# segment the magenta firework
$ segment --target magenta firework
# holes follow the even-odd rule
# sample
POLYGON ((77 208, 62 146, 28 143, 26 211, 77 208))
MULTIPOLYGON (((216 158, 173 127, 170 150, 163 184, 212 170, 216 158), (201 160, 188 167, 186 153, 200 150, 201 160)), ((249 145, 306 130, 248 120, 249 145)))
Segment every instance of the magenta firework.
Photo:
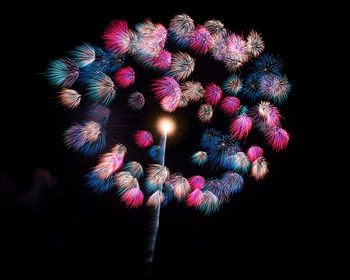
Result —
POLYGON ((64 134, 65 146, 88 157, 98 159, 97 164, 88 171, 85 178, 89 188, 101 194, 114 189, 127 208, 150 207, 156 208, 155 231, 153 249, 159 220, 160 207, 166 206, 171 200, 176 200, 207 215, 218 212, 244 186, 244 177, 250 176, 258 182, 269 174, 266 151, 279 152, 287 147, 290 135, 283 126, 284 120, 280 105, 287 101, 291 86, 283 69, 281 57, 264 51, 267 45, 263 40, 263 35, 254 30, 243 31, 238 34, 226 28, 223 22, 214 19, 197 23, 187 14, 173 16, 167 27, 161 23, 154 23, 150 19, 130 27, 125 19, 114 19, 100 35, 104 47, 92 46, 86 42, 70 51, 69 55, 49 62, 46 73, 49 83, 57 89, 59 103, 70 110, 78 108, 86 109, 85 119, 76 121, 67 128, 64 134), (188 157, 188 162, 203 172, 184 176, 180 165, 175 171, 168 168, 166 162, 171 162, 172 158, 164 159, 167 140, 182 124, 171 120, 171 116, 181 110, 197 121, 196 128, 201 130, 197 143, 188 157), (145 125, 150 111, 157 107, 169 118, 161 124, 159 133, 145 125), (225 72, 221 80, 208 78, 212 70, 210 63, 220 64, 225 72), (119 132, 124 140, 115 142, 114 138, 109 136, 115 126, 129 128, 119 132), (246 144, 253 130, 261 137, 259 145, 246 144), (114 113, 128 115, 113 121, 115 103, 119 108, 114 113), (134 149, 138 151, 138 161, 127 152, 134 149), (133 114, 143 115, 140 122, 135 125, 133 114), (220 117, 221 128, 214 127, 216 116, 220 117), (205 169, 217 176, 205 178, 205 169), (203 71, 208 75, 194 75, 200 67, 203 71), (148 88, 142 82, 148 79, 148 88), (149 73, 157 73, 151 79, 149 73), (201 63, 202 58, 206 60, 205 64, 201 63), (267 147, 260 147, 264 142, 267 147))

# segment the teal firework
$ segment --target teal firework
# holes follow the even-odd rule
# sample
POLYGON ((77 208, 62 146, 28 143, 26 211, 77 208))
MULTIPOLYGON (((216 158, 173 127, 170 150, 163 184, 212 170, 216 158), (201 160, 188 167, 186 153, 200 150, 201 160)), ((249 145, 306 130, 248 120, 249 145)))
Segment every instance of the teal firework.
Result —
POLYGON ((55 61, 50 62, 47 69, 45 73, 50 84, 55 87, 62 87, 69 88, 74 84, 77 79, 79 75, 79 66, 73 59, 66 57, 63 58, 54 60, 55 61))
POLYGON ((196 164, 200 166, 204 165, 207 161, 207 153, 203 151, 199 151, 195 153, 194 153, 191 158, 192 163, 196 164))
POLYGON ((219 131, 213 128, 208 128, 210 129, 206 129, 204 133, 202 134, 201 143, 200 143, 203 148, 206 149, 210 148, 211 147, 217 143, 222 135, 219 131))
POLYGON ((279 74, 280 71, 283 67, 283 62, 280 58, 275 56, 272 54, 262 54, 257 57, 254 61, 254 65, 252 68, 255 74, 259 76, 269 74, 279 74))
POLYGON ((239 76, 235 74, 233 74, 227 78, 223 83, 222 89, 228 94, 231 95, 236 95, 242 90, 243 84, 239 76))
POLYGON ((130 174, 138 179, 142 176, 143 176, 143 169, 141 164, 135 161, 129 161, 123 168, 123 170, 131 172, 130 173, 130 174))
POLYGON ((88 86, 86 95, 91 101, 96 103, 100 105, 106 106, 110 104, 114 99, 117 93, 116 90, 116 85, 115 87, 113 80, 107 75, 102 73, 96 77, 95 78, 90 80, 89 86, 88 86))

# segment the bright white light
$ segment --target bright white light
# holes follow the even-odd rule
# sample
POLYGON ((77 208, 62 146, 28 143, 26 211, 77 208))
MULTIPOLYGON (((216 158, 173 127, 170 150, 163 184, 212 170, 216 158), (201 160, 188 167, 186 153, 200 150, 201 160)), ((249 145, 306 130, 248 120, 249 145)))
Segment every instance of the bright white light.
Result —
POLYGON ((167 133, 171 133, 174 129, 174 124, 172 120, 168 119, 161 119, 159 123, 160 130, 163 132, 167 133))

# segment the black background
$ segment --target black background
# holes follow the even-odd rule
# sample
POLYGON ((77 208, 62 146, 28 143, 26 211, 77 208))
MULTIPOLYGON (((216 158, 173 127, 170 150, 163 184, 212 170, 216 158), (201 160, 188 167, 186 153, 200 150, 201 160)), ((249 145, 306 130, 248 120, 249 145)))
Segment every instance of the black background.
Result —
MULTIPOLYGON (((61 134, 80 115, 63 109, 56 103, 53 90, 42 75, 49 61, 63 56, 77 45, 85 42, 102 47, 100 36, 111 19, 126 19, 130 27, 148 18, 167 26, 173 15, 186 12, 197 24, 213 18, 222 21, 229 30, 246 34, 253 28, 262 34, 268 52, 280 55, 285 64, 284 71, 293 87, 288 100, 282 107, 283 126, 291 135, 288 149, 276 154, 264 145, 270 173, 262 182, 246 179, 245 188, 217 213, 208 217, 175 201, 161 210, 160 225, 152 277, 167 277, 230 279, 298 279, 307 257, 307 229, 303 196, 309 186, 305 181, 305 129, 308 119, 304 110, 307 91, 305 72, 308 49, 307 34, 312 28, 311 20, 307 21, 302 8, 297 15, 283 7, 230 7, 220 3, 206 7, 198 6, 175 9, 175 4, 154 7, 150 5, 144 9, 135 3, 111 6, 104 2, 91 6, 87 3, 78 10, 67 4, 58 3, 48 6, 31 6, 8 10, 12 18, 5 23, 6 49, 3 55, 8 68, 2 95, 4 148, 1 166, 1 250, 7 259, 1 265, 15 275, 54 277, 62 279, 94 277, 119 279, 123 275, 141 279, 146 276, 143 259, 151 212, 144 207, 131 211, 124 208, 113 191, 99 197, 85 188, 82 177, 94 163, 64 148, 61 134), (22 199, 32 187, 39 184, 44 182, 36 200, 22 199)), ((193 174, 176 150, 188 145, 198 131, 194 130, 189 119, 184 119, 183 138, 169 147, 169 169, 183 172, 185 176, 193 174)), ((222 80, 222 68, 214 64, 213 69, 196 74, 205 79, 222 80)), ((263 141, 257 136, 246 143, 263 141)), ((139 152, 130 151, 130 159, 139 152)), ((208 69, 205 61, 200 69, 208 69)), ((118 126, 114 132, 118 136, 118 126)))

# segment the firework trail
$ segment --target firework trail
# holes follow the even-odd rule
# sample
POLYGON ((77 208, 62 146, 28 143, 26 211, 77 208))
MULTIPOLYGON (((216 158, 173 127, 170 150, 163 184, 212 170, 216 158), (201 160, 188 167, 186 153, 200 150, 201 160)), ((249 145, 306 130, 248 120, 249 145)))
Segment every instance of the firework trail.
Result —
POLYGON ((171 19, 167 29, 162 23, 155 23, 148 19, 131 27, 126 20, 116 19, 107 26, 101 37, 104 43, 103 48, 84 43, 77 46, 66 55, 48 63, 45 74, 49 83, 55 90, 58 102, 67 109, 72 110, 79 108, 86 111, 83 119, 73 123, 65 131, 63 136, 66 147, 83 154, 85 160, 97 157, 97 163, 86 172, 85 179, 89 189, 99 194, 107 193, 114 188, 124 206, 132 209, 145 205, 153 210, 150 236, 146 262, 152 265, 154 256, 159 226, 160 209, 174 199, 207 215, 215 214, 234 195, 243 190, 245 176, 250 176, 257 181, 272 173, 268 168, 266 149, 277 152, 287 149, 291 135, 283 126, 285 120, 280 107, 287 101, 291 91, 291 85, 283 70, 283 60, 278 56, 264 51, 267 47, 261 34, 254 30, 237 34, 229 30, 221 21, 213 19, 198 24, 188 15, 180 14, 171 19), (194 118, 202 130, 196 146, 186 157, 197 168, 209 171, 216 177, 205 178, 199 174, 182 176, 181 170, 169 170, 165 165, 165 150, 169 126, 163 129, 159 143, 154 144, 153 129, 142 127, 151 109, 160 108, 168 115, 178 111, 184 112, 194 118), (198 80, 201 76, 196 73, 196 68, 201 67, 201 60, 206 59, 218 61, 227 73, 222 82, 211 80, 198 80), (116 137, 111 132, 114 126, 110 117, 120 111, 119 124, 129 128, 116 137), (131 159, 130 149, 138 151, 153 162, 144 172, 144 162, 131 159), (255 145, 246 146, 247 138, 253 137, 251 131, 256 129, 267 147, 255 145), (134 127, 132 115, 128 115, 127 121, 123 121, 121 110, 123 105, 139 119, 134 127), (217 120, 224 120, 221 130, 214 127, 217 120), (148 73, 156 73, 154 78, 149 79, 148 73), (125 143, 126 136, 129 141, 125 143))
MULTIPOLYGON (((163 178, 160 183, 160 189, 153 194, 149 199, 148 204, 150 206, 154 206, 155 208, 155 213, 152 221, 153 227, 149 241, 148 255, 146 261, 146 263, 152 264, 153 262, 155 248, 159 225, 160 210, 161 204, 164 200, 164 195, 162 192, 163 184, 167 178, 168 177, 168 173, 164 176, 159 176, 161 177, 165 177, 164 181, 163 178)), ((166 146, 167 132, 164 132, 162 135, 159 146, 160 146, 159 166, 164 167, 165 161, 165 150, 166 146)), ((153 175, 151 174, 152 177, 156 177, 153 175)))

